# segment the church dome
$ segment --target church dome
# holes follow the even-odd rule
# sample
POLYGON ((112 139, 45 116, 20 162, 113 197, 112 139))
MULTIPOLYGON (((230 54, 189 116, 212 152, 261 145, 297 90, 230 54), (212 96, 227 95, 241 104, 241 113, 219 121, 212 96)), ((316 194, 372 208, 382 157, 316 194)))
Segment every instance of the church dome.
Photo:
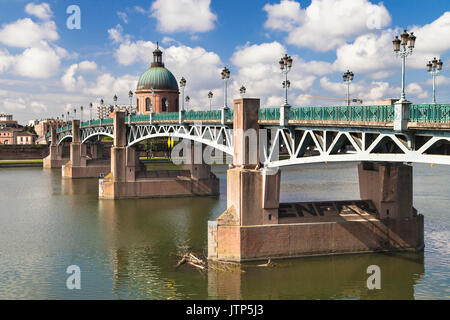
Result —
POLYGON ((150 68, 145 71, 141 76, 138 82, 137 90, 145 89, 149 90, 153 88, 154 89, 161 89, 178 90, 178 84, 176 79, 170 71, 164 67, 164 63, 162 61, 162 52, 159 48, 159 46, 157 43, 157 47, 153 54, 154 59, 152 63, 150 68))
POLYGON ((164 67, 159 66, 157 67, 152 67, 146 70, 141 76, 138 82, 137 86, 137 90, 146 89, 150 90, 151 88, 156 89, 167 89, 178 90, 178 84, 176 79, 170 71, 164 67))

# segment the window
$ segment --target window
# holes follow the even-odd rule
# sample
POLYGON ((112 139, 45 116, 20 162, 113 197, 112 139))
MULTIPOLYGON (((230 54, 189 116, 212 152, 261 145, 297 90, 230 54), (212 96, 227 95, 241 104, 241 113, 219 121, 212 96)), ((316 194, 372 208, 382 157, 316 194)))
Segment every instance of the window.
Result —
POLYGON ((168 104, 166 98, 163 98, 162 101, 162 112, 167 112, 168 108, 168 104))
POLYGON ((150 99, 148 98, 146 98, 145 103, 146 107, 146 111, 150 111, 150 105, 151 107, 150 99))

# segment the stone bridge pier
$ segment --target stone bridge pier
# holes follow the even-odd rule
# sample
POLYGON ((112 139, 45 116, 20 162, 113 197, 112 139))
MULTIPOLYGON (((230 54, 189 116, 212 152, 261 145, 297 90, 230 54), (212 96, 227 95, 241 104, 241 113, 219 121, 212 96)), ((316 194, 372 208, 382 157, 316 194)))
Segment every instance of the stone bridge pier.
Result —
POLYGON ((274 169, 260 168, 258 134, 252 136, 251 131, 259 132, 258 117, 259 99, 242 99, 234 101, 234 148, 233 167, 227 171, 227 210, 215 220, 208 223, 208 259, 215 260, 240 262, 273 258, 287 258, 307 256, 385 251, 408 250, 416 251, 423 249, 423 216, 418 214, 412 205, 412 167, 404 164, 378 163, 359 163, 360 200, 314 202, 280 203, 280 185, 281 171, 274 169))
POLYGON ((56 127, 52 126, 51 129, 51 143, 49 149, 49 155, 45 158, 43 160, 43 167, 48 169, 55 168, 60 168, 69 161, 69 158, 67 157, 63 154, 63 150, 64 146, 62 144, 58 145, 57 137, 56 132, 56 127))
POLYGON ((204 196, 214 196, 219 194, 219 180, 210 170, 209 164, 194 164, 185 166, 184 170, 147 170, 146 166, 140 162, 133 147, 127 146, 125 116, 124 112, 114 112, 114 144, 111 150, 111 171, 104 179, 100 179, 99 184, 99 199, 106 199, 148 198, 161 197, 204 196))
POLYGON ((110 170, 110 164, 108 160, 102 158, 101 152, 103 147, 101 144, 90 144, 90 156, 87 155, 87 144, 81 142, 80 120, 72 120, 72 141, 70 145, 70 160, 66 164, 62 166, 62 176, 65 178, 97 178, 102 174, 107 174, 110 170))

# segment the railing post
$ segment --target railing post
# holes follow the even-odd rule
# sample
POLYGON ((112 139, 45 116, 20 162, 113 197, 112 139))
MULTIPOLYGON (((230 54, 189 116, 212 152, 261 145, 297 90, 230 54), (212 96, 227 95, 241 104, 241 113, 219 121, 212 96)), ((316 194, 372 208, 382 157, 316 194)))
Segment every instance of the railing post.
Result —
POLYGON ((290 110, 291 106, 289 105, 284 105, 280 107, 280 126, 286 126, 288 125, 290 110))
POLYGON ((184 122, 185 115, 185 111, 186 110, 183 109, 179 110, 179 124, 183 124, 184 122))
POLYGON ((394 104, 394 131, 397 131, 402 132, 407 130, 407 126, 410 118, 410 110, 411 102, 410 102, 406 100, 402 99, 400 100, 394 104))
POLYGON ((224 106, 221 110, 221 123, 222 125, 226 125, 227 124, 228 114, 229 108, 226 106, 224 106))

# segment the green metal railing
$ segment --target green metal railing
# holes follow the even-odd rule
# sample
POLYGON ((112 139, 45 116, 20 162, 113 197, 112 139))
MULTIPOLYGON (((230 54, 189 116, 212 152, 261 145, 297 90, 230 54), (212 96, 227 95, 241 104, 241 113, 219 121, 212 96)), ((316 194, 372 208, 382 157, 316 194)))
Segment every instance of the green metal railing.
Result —
POLYGON ((410 122, 435 123, 450 123, 450 105, 446 104, 423 104, 421 105, 412 105, 410 109, 410 122))
POLYGON ((170 112, 166 113, 157 113, 153 114, 153 121, 175 121, 179 120, 179 113, 177 112, 170 112))
MULTIPOLYGON (((295 121, 354 121, 377 122, 394 122, 394 105, 376 105, 374 106, 335 106, 313 107, 291 107, 290 112, 289 119, 295 121)), ((422 104, 420 105, 411 105, 410 110, 410 122, 431 123, 450 123, 450 104, 422 104)), ((185 113, 185 120, 209 120, 220 121, 221 117, 221 110, 214 110, 210 111, 191 111, 185 113)), ((259 120, 266 121, 280 121, 280 108, 261 108, 259 111, 259 120)), ((153 121, 179 121, 179 112, 172 112, 170 113, 163 113, 153 114, 153 121)), ((107 118, 99 120, 85 121, 80 126, 85 127, 99 125, 109 125, 113 124, 113 118, 107 118)), ((131 123, 144 122, 149 122, 151 116, 139 114, 131 116, 131 123)), ((68 125, 56 130, 57 133, 70 130, 72 129, 72 125, 68 125)), ((233 120, 234 113, 232 109, 229 109, 227 119, 233 120)), ((125 122, 129 124, 129 117, 126 117, 125 122)))
POLYGON ((392 122, 394 119, 394 107, 391 105, 379 105, 375 106, 343 106, 309 107, 290 108, 290 120, 296 120, 329 121, 360 121, 383 122, 392 122))
POLYGON ((184 119, 187 120, 220 120, 221 118, 221 111, 219 110, 215 110, 211 111, 194 111, 186 112, 185 115, 184 119))

